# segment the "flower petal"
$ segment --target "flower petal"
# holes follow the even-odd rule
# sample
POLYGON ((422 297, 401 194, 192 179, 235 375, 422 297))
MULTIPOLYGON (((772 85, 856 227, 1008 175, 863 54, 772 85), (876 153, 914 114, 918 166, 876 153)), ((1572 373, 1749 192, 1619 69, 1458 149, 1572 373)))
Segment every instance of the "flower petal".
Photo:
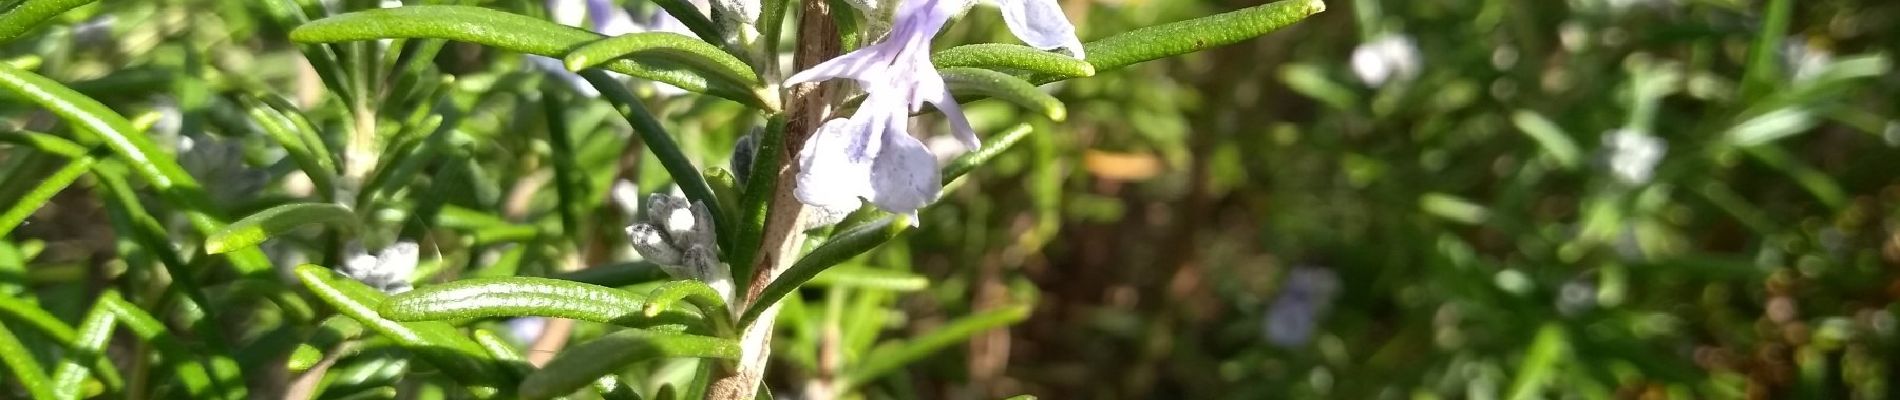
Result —
POLYGON ((880 208, 896 214, 910 214, 936 200, 942 188, 941 177, 935 158, 922 142, 908 135, 902 128, 903 121, 895 121, 880 135, 883 146, 871 171, 872 192, 868 199, 880 208))
POLYGON ((1013 34, 1030 46, 1046 50, 1063 48, 1078 59, 1084 58, 1084 50, 1076 35, 1074 27, 1054 0, 1000 0, 999 4, 1006 24, 1013 34))
POLYGON ((871 169, 879 143, 875 143, 867 133, 864 124, 848 119, 835 119, 822 126, 799 153, 800 170, 797 174, 794 193, 801 203, 817 207, 854 209, 860 204, 858 198, 870 192, 871 169))
POLYGON ((926 98, 926 101, 934 105, 948 120, 957 139, 969 150, 976 150, 981 148, 981 141, 975 134, 972 126, 957 101, 949 91, 946 89, 941 91, 934 97, 926 98))
POLYGON ((884 43, 878 43, 837 57, 795 74, 785 80, 784 85, 821 81, 839 78, 850 78, 869 85, 876 77, 884 75, 884 71, 888 68, 890 58, 883 53, 884 43))

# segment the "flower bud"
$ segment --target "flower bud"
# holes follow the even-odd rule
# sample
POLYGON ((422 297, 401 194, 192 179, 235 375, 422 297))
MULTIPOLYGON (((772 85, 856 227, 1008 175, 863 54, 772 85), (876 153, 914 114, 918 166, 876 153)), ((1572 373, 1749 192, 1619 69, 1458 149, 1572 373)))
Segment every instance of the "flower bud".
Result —
POLYGON ((667 242, 665 237, 658 227, 650 224, 635 224, 628 227, 626 231, 630 242, 637 252, 647 260, 660 265, 680 265, 681 256, 680 252, 667 242))

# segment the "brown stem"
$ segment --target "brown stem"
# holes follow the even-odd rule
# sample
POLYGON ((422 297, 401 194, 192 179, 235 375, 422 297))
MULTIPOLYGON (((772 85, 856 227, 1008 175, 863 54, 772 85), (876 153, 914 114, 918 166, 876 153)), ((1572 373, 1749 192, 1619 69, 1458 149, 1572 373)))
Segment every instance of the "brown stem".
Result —
POLYGON ((336 346, 333 351, 325 355, 316 363, 295 378, 288 386, 281 398, 291 400, 304 400, 313 398, 321 381, 327 370, 334 366, 341 357, 353 351, 356 346, 356 342, 347 341, 336 346))
MULTIPOLYGON (((813 83, 792 85, 786 91, 787 126, 777 168, 777 184, 770 204, 759 250, 754 261, 748 290, 737 309, 743 309, 758 301, 764 287, 795 260, 802 237, 799 228, 805 215, 804 207, 793 195, 797 170, 793 161, 807 139, 817 130, 828 113, 832 99, 830 86, 813 83)), ((742 355, 738 362, 711 385, 708 398, 723 400, 744 400, 754 398, 762 381, 770 350, 770 344, 777 308, 774 304, 741 332, 742 355)), ((798 30, 799 43, 794 55, 794 70, 806 70, 841 53, 837 29, 830 14, 829 2, 825 0, 803 0, 798 30)))

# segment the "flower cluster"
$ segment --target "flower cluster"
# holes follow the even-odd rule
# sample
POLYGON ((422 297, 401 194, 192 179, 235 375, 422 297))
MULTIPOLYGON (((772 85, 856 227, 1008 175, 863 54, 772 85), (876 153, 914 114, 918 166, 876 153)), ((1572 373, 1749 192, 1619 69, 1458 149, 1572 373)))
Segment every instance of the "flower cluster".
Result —
POLYGON ((703 203, 689 202, 686 198, 656 193, 648 198, 646 222, 634 224, 626 228, 630 243, 645 259, 658 265, 671 276, 680 279, 692 279, 705 282, 729 301, 732 297, 733 287, 728 266, 719 260, 717 238, 710 212, 703 203))
POLYGON ((1612 131, 1603 137, 1603 147, 1611 175, 1619 182, 1628 185, 1639 185, 1649 182, 1656 166, 1667 150, 1667 143, 1661 139, 1638 130, 1625 128, 1612 131))
POLYGON ((1417 77, 1423 64, 1420 51, 1412 38, 1401 34, 1390 34, 1362 44, 1355 48, 1351 56, 1351 66, 1356 76, 1369 87, 1377 88, 1388 82, 1398 82, 1407 81, 1417 77))
POLYGON ((405 292, 413 288, 410 280, 417 267, 419 256, 419 246, 412 242, 399 242, 383 249, 374 255, 370 255, 360 244, 352 242, 346 249, 347 257, 339 272, 371 287, 392 294, 405 292))
MULTIPOLYGON (((909 117, 928 102, 947 117, 955 137, 971 150, 980 147, 980 141, 930 59, 931 41, 949 20, 972 4, 970 0, 908 0, 896 6, 890 33, 880 41, 792 75, 786 85, 842 78, 854 79, 867 93, 864 101, 852 117, 832 120, 822 125, 800 152, 795 193, 800 202, 828 211, 856 209, 863 198, 882 210, 908 215, 935 200, 942 186, 935 155, 908 131, 909 117)), ((1084 53, 1071 25, 1053 0, 999 0, 1009 30, 1029 45, 1046 50, 1062 48, 1080 59, 1084 53)), ((878 7, 871 2, 852 2, 861 7, 878 7)))

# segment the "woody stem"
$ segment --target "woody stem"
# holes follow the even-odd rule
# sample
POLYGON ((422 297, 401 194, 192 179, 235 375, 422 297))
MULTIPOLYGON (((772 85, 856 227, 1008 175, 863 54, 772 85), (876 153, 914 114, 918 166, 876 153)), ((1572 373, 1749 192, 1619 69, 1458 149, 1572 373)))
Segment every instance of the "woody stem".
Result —
MULTIPOLYGON (((796 260, 803 236, 800 230, 805 214, 804 205, 793 196, 798 165, 794 161, 808 138, 817 130, 830 110, 832 88, 818 83, 802 83, 785 89, 787 124, 776 168, 777 183, 770 202, 759 248, 752 263, 748 289, 735 309, 745 309, 758 301, 765 287, 796 260)), ((731 370, 724 371, 711 385, 707 398, 722 400, 745 400, 754 398, 761 382, 770 352, 770 343, 778 306, 772 305, 741 332, 741 357, 731 370)), ((801 0, 802 13, 798 27, 799 42, 794 53, 794 70, 808 69, 841 53, 837 30, 827 0, 801 0)))

